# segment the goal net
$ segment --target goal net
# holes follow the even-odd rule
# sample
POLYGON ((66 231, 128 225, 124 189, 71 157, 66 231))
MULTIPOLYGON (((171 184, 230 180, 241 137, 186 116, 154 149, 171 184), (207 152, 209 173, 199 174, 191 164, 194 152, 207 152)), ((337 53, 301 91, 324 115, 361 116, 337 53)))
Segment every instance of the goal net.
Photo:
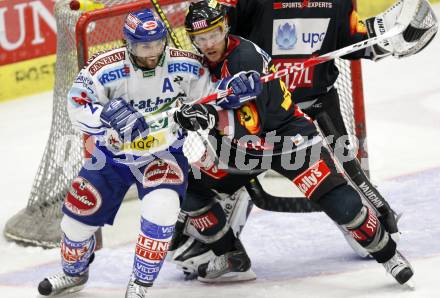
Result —
MULTIPOLYGON (((61 207, 71 182, 76 176, 84 161, 84 143, 83 136, 73 130, 66 110, 66 96, 78 72, 95 53, 111 49, 122 45, 122 27, 125 17, 129 12, 142 8, 152 8, 150 1, 110 0, 95 1, 104 4, 106 8, 90 12, 72 11, 69 6, 70 0, 58 0, 55 5, 55 13, 58 34, 57 47, 56 76, 53 97, 53 110, 52 121, 49 138, 25 208, 8 220, 4 229, 4 234, 7 239, 28 245, 33 245, 45 247, 54 247, 59 245, 61 233, 59 224, 62 216, 61 207)), ((356 135, 360 143, 359 157, 366 157, 363 144, 365 137, 365 124, 363 104, 361 70, 359 62, 347 62, 342 60, 337 62, 340 71, 340 75, 336 85, 340 94, 342 111, 349 134, 356 135)), ((188 50, 192 49, 190 42, 185 33, 183 26, 185 14, 188 6, 188 0, 161 0, 160 4, 170 24, 183 47, 188 50)))

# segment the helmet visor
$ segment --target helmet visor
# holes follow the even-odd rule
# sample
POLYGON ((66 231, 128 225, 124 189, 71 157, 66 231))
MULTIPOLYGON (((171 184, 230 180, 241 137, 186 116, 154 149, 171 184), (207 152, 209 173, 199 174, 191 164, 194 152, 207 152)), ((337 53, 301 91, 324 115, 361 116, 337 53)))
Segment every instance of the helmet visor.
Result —
POLYGON ((203 49, 203 48, 207 48, 216 44, 225 38, 226 34, 226 30, 224 30, 220 27, 218 27, 214 29, 203 33, 192 35, 192 39, 195 45, 200 48, 203 49))
POLYGON ((147 42, 135 42, 128 40, 127 43, 127 47, 130 53, 135 56, 143 58, 157 57, 161 55, 162 55, 163 52, 166 44, 166 38, 161 39, 147 42))

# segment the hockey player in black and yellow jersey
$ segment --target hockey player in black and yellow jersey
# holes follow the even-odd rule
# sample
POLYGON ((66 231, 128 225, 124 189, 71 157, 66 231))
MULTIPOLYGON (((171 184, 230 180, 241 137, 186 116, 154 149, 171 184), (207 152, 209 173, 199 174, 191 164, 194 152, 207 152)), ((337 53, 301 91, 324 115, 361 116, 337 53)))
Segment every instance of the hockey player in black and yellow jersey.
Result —
MULTIPOLYGON (((196 130, 200 127, 214 127, 212 133, 218 141, 217 151, 221 160, 225 149, 231 149, 223 161, 231 168, 243 169, 239 164, 246 167, 252 163, 251 170, 262 170, 273 169, 293 182, 304 194, 307 198, 317 203, 330 218, 348 230, 356 241, 362 246, 402 284, 407 282, 413 274, 410 265, 396 249, 396 244, 374 212, 364 204, 357 193, 336 169, 328 151, 322 147, 321 140, 312 122, 297 109, 284 82, 277 80, 260 86, 258 75, 248 70, 255 70, 260 74, 266 74, 273 69, 269 56, 252 42, 233 35, 229 35, 223 12, 209 6, 204 1, 191 4, 186 20, 186 28, 194 44, 206 58, 214 80, 229 77, 233 78, 242 77, 242 84, 220 85, 220 89, 233 88, 234 94, 218 101, 223 110, 219 110, 210 105, 185 106, 175 114, 175 120, 185 129, 196 130), (300 166, 292 167, 292 163, 300 156, 305 157, 300 166)), ((199 280, 210 281, 227 275, 229 279, 232 273, 249 273, 250 261, 232 228, 227 227, 224 213, 215 198, 218 193, 232 194, 255 176, 256 172, 251 172, 246 176, 234 174, 229 171, 221 171, 213 166, 204 166, 200 180, 194 176, 190 179, 186 201, 182 207, 188 219, 184 225, 191 225, 217 256, 198 267, 199 280)), ((253 275, 248 275, 242 279, 250 279, 253 275)))
MULTIPOLYGON (((229 21, 229 32, 245 37, 258 45, 273 57, 272 62, 276 69, 301 64, 308 58, 330 52, 343 47, 384 33, 394 25, 404 6, 413 1, 399 1, 385 12, 367 20, 363 23, 359 21, 358 15, 351 1, 330 0, 326 1, 288 0, 284 1, 268 0, 220 0, 209 5, 216 7, 219 3, 221 8, 226 10, 229 21)), ((292 98, 319 126, 324 135, 334 142, 329 144, 335 152, 343 152, 343 167, 357 189, 376 211, 380 220, 386 229, 396 240, 399 236, 395 213, 376 188, 372 185, 357 159, 346 157, 352 155, 350 142, 340 142, 341 147, 335 148, 336 140, 348 134, 341 114, 338 91, 334 86, 339 71, 333 60, 295 73, 283 78, 287 87, 292 93, 292 98)), ((431 10, 426 8, 426 15, 418 18, 426 24, 419 28, 415 28, 417 23, 413 21, 401 36, 382 42, 375 46, 348 55, 342 58, 349 59, 363 58, 377 60, 390 55, 402 57, 417 53, 431 41, 436 32, 436 19, 431 10)), ((277 205, 272 210, 292 212, 292 201, 282 200, 269 200, 271 205, 277 205)), ((359 255, 366 256, 368 252, 351 240, 350 234, 344 233, 348 242, 359 255)), ((362 149, 363 139, 359 139, 360 149, 362 149)), ((255 194, 252 199, 256 202, 255 194)), ((260 202, 266 198, 259 198, 260 202)))
MULTIPOLYGON (((278 69, 301 64, 310 57, 322 55, 384 33, 393 26, 402 11, 405 1, 398 1, 385 12, 361 22, 352 1, 327 0, 217 0, 221 8, 226 10, 230 32, 248 39, 258 45, 271 56, 274 66, 278 69)), ((304 69, 283 78, 292 95, 293 101, 298 104, 302 111, 316 121, 327 140, 333 140, 330 145, 334 151, 340 150, 344 152, 343 156, 348 156, 352 147, 347 140, 345 148, 336 149, 336 140, 348 134, 341 112, 338 90, 334 85, 339 75, 339 71, 333 59, 331 61, 304 69)), ((404 57, 417 53, 429 44, 437 31, 428 26, 423 29, 407 28, 401 38, 397 37, 342 57, 351 60, 364 58, 376 61, 388 56, 404 57)), ((358 159, 341 160, 343 168, 360 193, 379 213, 379 218, 388 230, 397 239, 399 235, 395 213, 364 172, 358 159)), ((358 139, 361 152, 365 158, 364 139, 358 139)))

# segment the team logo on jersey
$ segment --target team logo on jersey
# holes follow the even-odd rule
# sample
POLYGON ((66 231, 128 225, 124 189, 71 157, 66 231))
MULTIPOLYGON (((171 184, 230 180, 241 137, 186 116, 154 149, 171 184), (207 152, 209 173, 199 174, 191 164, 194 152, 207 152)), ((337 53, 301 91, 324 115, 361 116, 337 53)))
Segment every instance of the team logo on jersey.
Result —
POLYGON ((203 57, 194 53, 187 51, 180 50, 174 49, 170 49, 169 51, 170 57, 181 57, 193 59, 199 61, 201 64, 203 61, 203 57))
POLYGON ((168 72, 171 73, 179 73, 184 72, 192 74, 199 77, 199 76, 203 75, 204 71, 199 65, 194 64, 186 62, 176 62, 174 63, 170 63, 168 66, 168 72))
POLYGON ((244 104, 241 108, 237 110, 237 115, 239 119, 240 123, 240 125, 244 126, 248 131, 249 133, 253 134, 257 134, 260 130, 260 126, 259 117, 256 105, 254 102, 249 102, 244 104))
POLYGON ((90 98, 87 92, 81 89, 76 88, 72 88, 72 90, 70 90, 68 97, 69 98, 74 102, 76 106, 81 105, 86 105, 90 103, 94 102, 95 99, 94 98, 90 98))
POLYGON ((163 184, 170 184, 175 185, 180 184, 184 182, 184 176, 182 171, 180 167, 176 163, 159 159, 157 159, 152 162, 145 167, 144 174, 143 185, 145 188, 150 187, 154 187, 163 184))
POLYGON ((280 25, 277 30, 276 41, 277 46, 282 50, 286 50, 293 49, 294 47, 297 42, 296 29, 295 24, 291 25, 288 23, 283 24, 285 25, 280 25))
POLYGON ((273 21, 272 56, 281 55, 309 55, 321 49, 328 27, 330 20, 329 18, 325 19, 277 19, 273 21))
POLYGON ((93 81, 89 78, 83 75, 81 71, 80 73, 76 78, 74 82, 75 85, 78 85, 88 90, 86 91, 93 94, 95 93, 93 88, 91 87, 94 85, 93 81))
POLYGON ((168 97, 162 98, 158 96, 155 99, 149 98, 145 100, 140 100, 136 102, 133 100, 130 101, 130 104, 135 108, 142 112, 146 113, 150 113, 158 111, 160 109, 162 110, 169 106, 178 99, 176 98, 178 97, 168 97))
POLYGON ((166 138, 165 133, 166 132, 162 131, 160 132, 148 135, 146 138, 138 138, 130 143, 125 143, 120 146, 119 150, 124 151, 147 151, 152 149, 163 145, 166 144, 166 138))
POLYGON ((99 81, 103 86, 107 84, 120 79, 125 78, 130 76, 130 68, 126 65, 122 66, 124 67, 113 68, 113 69, 106 70, 100 75, 98 79, 99 81))
POLYGON ((297 71, 288 74, 288 75, 281 78, 285 83, 288 89, 293 92, 297 88, 309 88, 313 86, 313 79, 315 67, 313 66, 307 68, 303 68, 305 59, 273 59, 272 61, 275 68, 277 70, 294 67, 297 67, 297 71))
POLYGON ((319 160, 300 175, 296 177, 293 181, 302 193, 309 199, 310 199, 314 192, 318 187, 331 173, 331 172, 324 160, 319 160))
POLYGON ((316 8, 325 8, 330 9, 333 7, 333 3, 331 2, 317 1, 302 1, 298 2, 274 2, 273 4, 273 8, 274 10, 285 9, 291 9, 316 8))
POLYGON ((97 212, 100 207, 102 203, 102 199, 101 195, 97 189, 88 181, 82 177, 76 177, 73 181, 70 189, 66 197, 64 202, 64 206, 71 212, 76 215, 81 216, 88 216, 93 214, 97 212))
POLYGON ((101 69, 105 66, 108 65, 124 60, 125 60, 125 51, 119 51, 105 56, 98 59, 92 64, 90 65, 89 69, 90 75, 94 75, 101 69))

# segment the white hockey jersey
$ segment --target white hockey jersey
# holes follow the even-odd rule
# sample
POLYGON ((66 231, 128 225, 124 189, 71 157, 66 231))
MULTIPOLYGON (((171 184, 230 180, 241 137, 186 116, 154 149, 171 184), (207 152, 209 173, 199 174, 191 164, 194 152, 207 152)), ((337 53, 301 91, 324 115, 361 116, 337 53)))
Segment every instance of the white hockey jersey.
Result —
POLYGON ((74 128, 86 134, 94 135, 99 145, 104 147, 110 151, 117 161, 121 161, 121 155, 127 155, 142 156, 167 149, 171 145, 175 143, 182 133, 172 119, 166 119, 150 124, 150 134, 144 139, 139 138, 130 143, 123 144, 114 130, 104 127, 100 120, 100 114, 105 103, 111 99, 122 97, 141 113, 145 116, 148 123, 148 116, 175 107, 178 101, 189 102, 199 99, 209 94, 215 89, 215 84, 210 81, 209 71, 202 63, 202 57, 191 52, 166 47, 157 67, 153 70, 141 70, 133 64, 126 48, 122 47, 99 55, 89 62, 87 66, 81 70, 68 94, 68 112, 74 128))

